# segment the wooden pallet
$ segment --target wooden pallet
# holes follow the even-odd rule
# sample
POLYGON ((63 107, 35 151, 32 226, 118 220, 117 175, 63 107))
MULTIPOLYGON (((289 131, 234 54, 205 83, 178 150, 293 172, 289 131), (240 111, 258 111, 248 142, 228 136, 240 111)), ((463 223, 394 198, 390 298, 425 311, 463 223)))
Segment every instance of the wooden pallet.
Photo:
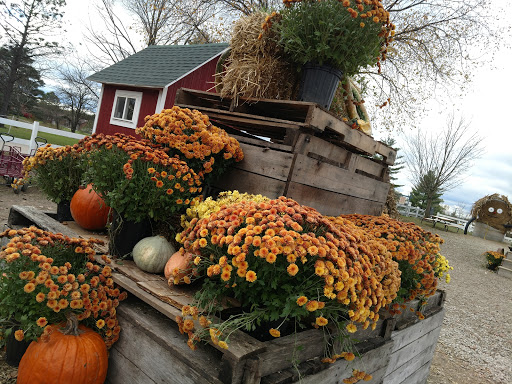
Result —
POLYGON ((299 132, 308 132, 336 145, 347 148, 356 153, 371 156, 379 154, 387 165, 393 165, 396 158, 396 151, 383 143, 376 141, 370 136, 358 130, 353 129, 347 124, 315 103, 298 101, 243 98, 239 98, 239 104, 235 106, 231 98, 222 98, 215 93, 182 88, 177 91, 175 105, 185 108, 196 109, 208 115, 211 121, 225 128, 246 132, 253 135, 266 137, 275 142, 293 146, 299 132))

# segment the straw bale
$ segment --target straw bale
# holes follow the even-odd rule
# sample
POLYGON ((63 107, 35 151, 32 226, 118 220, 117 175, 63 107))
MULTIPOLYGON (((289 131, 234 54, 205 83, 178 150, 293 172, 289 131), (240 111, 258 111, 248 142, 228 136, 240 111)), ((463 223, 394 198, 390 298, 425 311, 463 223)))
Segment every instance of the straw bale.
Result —
POLYGON ((486 224, 498 230, 503 232, 505 231, 504 224, 512 224, 512 205, 505 195, 493 194, 484 197, 475 202, 471 210, 472 217, 476 217, 476 221, 486 224), (496 213, 498 209, 502 210, 501 214, 496 213), (489 208, 494 208, 493 212, 489 212, 489 208))
POLYGON ((230 45, 231 51, 230 56, 226 61, 226 69, 222 74, 219 90, 222 97, 230 97, 235 99, 236 104, 239 97, 246 97, 291 100, 297 83, 297 73, 293 66, 285 60, 283 51, 277 43, 277 36, 273 30, 263 31, 262 26, 268 14, 259 12, 240 19, 234 26, 233 35, 230 45), (263 38, 258 39, 261 33, 263 38))

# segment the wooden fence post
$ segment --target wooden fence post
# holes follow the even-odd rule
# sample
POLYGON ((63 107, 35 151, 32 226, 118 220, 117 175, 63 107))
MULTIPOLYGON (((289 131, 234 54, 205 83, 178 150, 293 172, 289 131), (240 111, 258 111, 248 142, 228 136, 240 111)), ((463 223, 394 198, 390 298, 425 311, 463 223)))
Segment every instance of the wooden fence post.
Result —
POLYGON ((39 123, 38 121, 34 121, 31 136, 29 146, 29 154, 31 154, 33 149, 37 148, 36 147, 36 145, 35 138, 37 137, 39 129, 39 123))

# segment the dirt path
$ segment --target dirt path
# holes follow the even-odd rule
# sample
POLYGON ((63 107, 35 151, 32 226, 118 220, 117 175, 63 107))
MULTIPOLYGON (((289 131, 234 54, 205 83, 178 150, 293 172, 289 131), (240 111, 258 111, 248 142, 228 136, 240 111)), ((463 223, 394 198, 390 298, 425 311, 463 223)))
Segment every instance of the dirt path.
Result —
MULTIPOLYGON (((447 290, 446 314, 431 368, 428 384, 512 384, 512 281, 485 269, 482 253, 489 250, 494 251, 506 245, 456 233, 434 230, 446 240, 442 247, 442 253, 453 267, 452 280, 449 284, 441 283, 440 288, 447 290)), ((56 204, 49 201, 33 186, 26 192, 15 195, 10 188, 0 185, 0 225, 6 223, 10 207, 14 205, 30 205, 46 212, 56 212, 56 204)), ((16 382, 16 369, 8 366, 3 359, 3 351, 0 351, 0 384, 12 384, 16 382)), ((424 228, 433 231, 426 223, 424 228)))

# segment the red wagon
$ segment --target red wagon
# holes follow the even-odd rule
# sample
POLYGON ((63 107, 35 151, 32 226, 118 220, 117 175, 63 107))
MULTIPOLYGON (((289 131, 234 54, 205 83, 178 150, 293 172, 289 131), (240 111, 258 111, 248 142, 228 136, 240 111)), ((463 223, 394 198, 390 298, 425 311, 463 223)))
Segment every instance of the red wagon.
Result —
MULTIPOLYGON (((5 144, 15 139, 12 135, 5 133, 0 133, 1 145, 2 145, 0 153, 0 174, 6 180, 6 184, 11 184, 16 180, 23 178, 23 167, 22 162, 28 155, 22 153, 20 147, 5 144)), ((26 184, 22 184, 14 183, 13 189, 15 193, 19 192, 18 185, 22 191, 26 191, 26 184)))

